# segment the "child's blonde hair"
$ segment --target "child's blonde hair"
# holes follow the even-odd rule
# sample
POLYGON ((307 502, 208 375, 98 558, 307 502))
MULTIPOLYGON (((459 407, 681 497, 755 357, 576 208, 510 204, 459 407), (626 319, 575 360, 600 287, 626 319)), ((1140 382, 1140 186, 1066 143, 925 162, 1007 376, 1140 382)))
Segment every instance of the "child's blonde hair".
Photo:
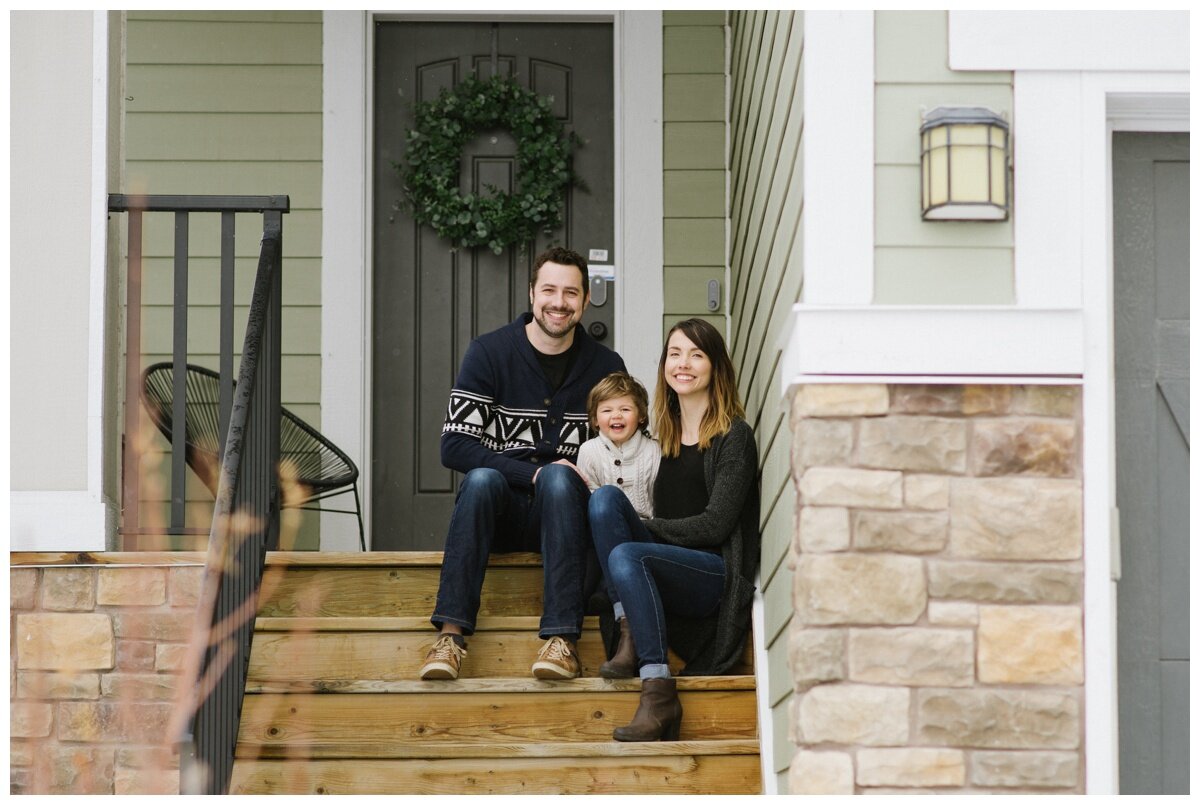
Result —
POLYGON ((589 423, 592 427, 597 427, 597 411, 602 402, 627 395, 633 399, 638 411, 638 425, 643 426, 649 422, 649 403, 648 394, 644 386, 635 378, 623 371, 611 373, 600 380, 589 393, 586 404, 589 423))

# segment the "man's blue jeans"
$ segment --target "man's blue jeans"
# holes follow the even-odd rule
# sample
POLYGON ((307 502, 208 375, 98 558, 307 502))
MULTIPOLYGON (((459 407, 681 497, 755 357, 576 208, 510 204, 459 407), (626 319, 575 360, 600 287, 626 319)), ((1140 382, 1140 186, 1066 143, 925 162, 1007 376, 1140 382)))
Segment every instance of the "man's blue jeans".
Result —
POLYGON ((719 554, 657 542, 645 526, 623 492, 616 486, 603 486, 592 494, 588 507, 588 520, 610 599, 622 606, 633 638, 643 676, 667 676, 666 668, 668 651, 665 612, 689 618, 704 618, 717 610, 724 587, 724 561, 719 554))
POLYGON ((445 622, 461 626, 466 636, 474 633, 483 582, 490 553, 529 551, 542 553, 544 572, 544 600, 539 635, 544 639, 557 634, 576 641, 581 633, 584 610, 584 588, 587 557, 591 550, 586 519, 588 488, 575 470, 565 465, 551 464, 541 468, 533 492, 512 489, 500 472, 485 467, 469 471, 460 486, 448 531, 435 610, 431 620, 436 627, 445 622))

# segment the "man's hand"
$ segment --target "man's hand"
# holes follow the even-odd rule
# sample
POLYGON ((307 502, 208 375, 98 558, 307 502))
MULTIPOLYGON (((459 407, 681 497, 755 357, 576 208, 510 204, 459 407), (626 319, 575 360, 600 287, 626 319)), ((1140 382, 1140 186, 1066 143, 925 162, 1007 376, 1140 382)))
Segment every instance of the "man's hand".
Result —
MULTIPOLYGON (((561 459, 551 463, 554 464, 561 464, 570 467, 587 485, 587 479, 574 463, 566 459, 561 459)), ((533 484, 536 485, 538 476, 544 467, 539 467, 535 472, 533 479, 533 484)))

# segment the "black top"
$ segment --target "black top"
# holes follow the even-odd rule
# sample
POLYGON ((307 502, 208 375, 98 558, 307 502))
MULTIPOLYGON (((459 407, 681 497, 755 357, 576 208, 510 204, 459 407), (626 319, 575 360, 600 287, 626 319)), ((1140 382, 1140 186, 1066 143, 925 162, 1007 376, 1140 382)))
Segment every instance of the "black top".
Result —
POLYGON ((553 391, 557 391, 561 387, 573 364, 578 351, 576 339, 571 346, 564 352, 552 355, 543 353, 534 348, 537 359, 553 391))
POLYGON ((702 514, 706 509, 709 499, 709 494, 705 483, 703 457, 697 445, 681 445, 679 457, 662 457, 655 483, 653 497, 655 516, 660 518, 677 519, 702 514))

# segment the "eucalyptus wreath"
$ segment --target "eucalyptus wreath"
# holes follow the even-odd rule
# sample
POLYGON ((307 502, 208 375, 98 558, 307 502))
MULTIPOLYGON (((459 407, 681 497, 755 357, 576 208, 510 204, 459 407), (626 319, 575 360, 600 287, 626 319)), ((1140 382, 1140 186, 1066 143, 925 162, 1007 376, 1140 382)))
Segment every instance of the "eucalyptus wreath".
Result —
POLYGON ((509 244, 518 243, 523 247, 539 231, 549 234, 561 226, 564 191, 576 178, 570 164, 571 148, 579 142, 573 133, 566 135, 562 124, 550 110, 551 100, 498 75, 485 82, 471 75, 452 89, 442 91, 436 99, 414 105, 415 126, 406 137, 405 164, 393 163, 400 173, 410 214, 416 221, 428 225, 459 249, 486 245, 497 255, 509 244), (489 195, 463 194, 459 191, 460 156, 465 144, 482 129, 505 128, 511 132, 517 143, 516 187, 513 193, 504 193, 489 185, 489 195))

